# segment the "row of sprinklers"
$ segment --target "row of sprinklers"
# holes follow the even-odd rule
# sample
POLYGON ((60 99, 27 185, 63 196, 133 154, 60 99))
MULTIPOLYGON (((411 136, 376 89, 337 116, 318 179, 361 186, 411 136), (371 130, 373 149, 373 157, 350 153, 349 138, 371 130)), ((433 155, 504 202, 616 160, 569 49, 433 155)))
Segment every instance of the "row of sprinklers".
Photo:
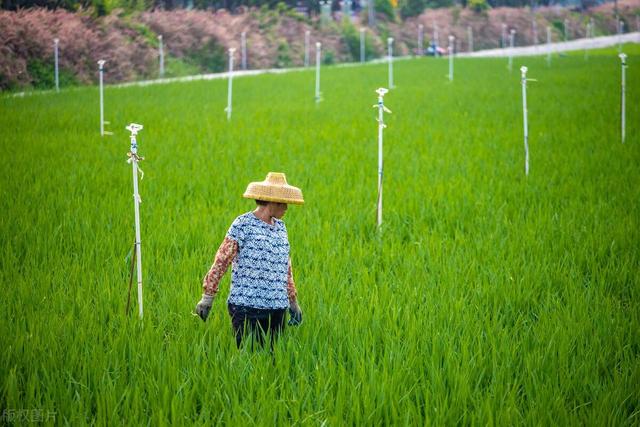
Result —
MULTIPOLYGON (((135 268, 137 283, 139 311, 139 317, 143 318, 142 285, 142 268, 140 238, 140 221, 139 208, 141 201, 138 188, 138 174, 141 180, 144 175, 138 164, 145 158, 138 155, 137 136, 144 126, 132 123, 125 128, 130 131, 130 150, 127 154, 128 158, 127 162, 132 165, 133 173, 135 236, 129 284, 129 294, 126 311, 129 312, 131 290, 135 268)), ((393 80, 393 38, 388 38, 387 42, 388 46, 388 88, 379 88, 375 90, 377 97, 377 102, 373 107, 377 109, 377 131, 378 153, 376 219, 378 230, 382 225, 383 199, 383 177, 384 173, 383 150, 383 132, 386 127, 383 114, 392 112, 384 105, 384 97, 390 90, 395 88, 393 80)), ((527 66, 520 67, 521 75, 523 124, 525 176, 529 175, 529 146, 527 100, 527 82, 536 80, 527 78, 527 66)), ((621 63, 621 142, 625 143, 626 89, 626 54, 619 52, 621 63)), ((228 121, 231 119, 235 49, 231 48, 229 52, 228 92, 226 112, 228 121)), ((104 118, 104 91, 103 76, 105 60, 98 61, 99 68, 100 106, 100 132, 102 136, 113 134, 104 130, 106 122, 104 118)), ((322 102, 322 96, 320 90, 320 72, 321 42, 316 42, 315 104, 322 102)), ((448 78, 451 83, 454 78, 454 37, 449 35, 449 44, 448 48, 449 70, 448 78)), ((513 56, 509 55, 508 68, 511 70, 513 56)), ((513 31, 511 37, 511 45, 513 38, 513 31)), ((305 38, 308 42, 308 32, 305 38)))
MULTIPOLYGON (((515 43, 516 29, 503 22, 501 35, 497 43, 499 47, 514 49, 515 43)), ((163 36, 158 34, 158 78, 164 78, 165 70, 165 60, 163 36)), ((242 31, 240 37, 241 69, 248 70, 247 31, 242 31)), ((58 61, 60 49, 59 38, 53 38, 54 56, 54 78, 56 91, 60 90, 58 61)), ((417 49, 418 55, 424 55, 425 28, 423 24, 418 24, 417 49)), ((310 31, 306 30, 304 34, 304 67, 308 67, 310 63, 310 31)), ((360 28, 360 62, 366 62, 366 28, 360 28)), ((432 27, 433 31, 431 41, 436 50, 435 54, 438 55, 438 48, 440 44, 440 33, 438 25, 434 20, 432 27)), ((585 24, 585 38, 595 38, 595 25, 592 17, 585 24)), ((565 42, 571 39, 572 28, 568 19, 564 19, 562 37, 565 42)), ((467 52, 474 52, 473 27, 467 26, 467 52)), ((531 30, 534 46, 539 46, 538 23, 533 19, 531 30)), ((449 35, 449 41, 448 52, 461 52, 459 41, 457 46, 449 35)), ((546 43, 549 47, 554 41, 551 27, 546 26, 546 43)), ((617 18, 617 35, 621 36, 625 30, 625 22, 617 18)), ((640 32, 640 15, 636 15, 636 30, 640 32)), ((552 50, 550 46, 547 50, 549 61, 552 50)), ((589 55, 586 48, 585 56, 589 55)), ((622 41, 618 42, 620 48, 622 41)), ((235 52, 235 48, 229 50, 235 52)))

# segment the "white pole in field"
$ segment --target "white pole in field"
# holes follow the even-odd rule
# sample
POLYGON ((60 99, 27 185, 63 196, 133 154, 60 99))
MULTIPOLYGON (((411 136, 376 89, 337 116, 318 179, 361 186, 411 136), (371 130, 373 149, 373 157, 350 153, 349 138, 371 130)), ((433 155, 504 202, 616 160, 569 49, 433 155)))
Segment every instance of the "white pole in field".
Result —
POLYGON ((383 117, 384 113, 392 113, 389 109, 384 106, 383 99, 388 90, 384 88, 380 88, 375 91, 378 95, 378 103, 372 107, 378 108, 378 119, 377 117, 378 125, 378 186, 377 209, 377 225, 379 229, 382 222, 382 200, 383 178, 383 130, 386 126, 383 117))
POLYGON ((315 102, 318 103, 321 101, 320 82, 320 74, 321 52, 321 43, 316 41, 316 70, 315 93, 315 102))
POLYGON ((449 60, 449 76, 448 74, 449 81, 453 81, 454 66, 453 62, 454 44, 455 37, 451 34, 448 38, 449 42, 448 50, 449 60))
POLYGON ((439 33, 437 24, 434 20, 433 22, 433 43, 435 44, 436 50, 434 56, 438 56, 437 49, 438 46, 439 48, 439 33))
POLYGON ((547 56, 546 61, 547 59, 547 65, 550 66, 551 62, 551 30, 550 26, 546 26, 547 42, 547 56))
POLYGON ((501 43, 502 44, 501 46, 502 48, 506 48, 507 42, 507 24, 505 23, 502 24, 501 43))
POLYGON ((235 48, 228 48, 229 61, 228 82, 228 103, 225 109, 227 113, 227 119, 230 120, 232 113, 232 97, 233 83, 232 85, 233 79, 233 65, 235 48))
POLYGON ((394 89, 393 78, 393 40, 395 40, 391 37, 390 36, 387 40, 388 50, 388 75, 389 89, 394 89))
POLYGON ((618 24, 618 49, 619 53, 622 53, 622 35, 624 31, 624 23, 621 19, 618 24))
POLYGON ((474 51, 473 40, 473 30, 471 26, 468 26, 468 50, 470 53, 474 51))
POLYGON ((104 106, 103 83, 103 68, 106 60, 98 60, 99 70, 99 83, 100 105, 100 133, 103 137, 105 133, 104 130, 104 106))
MULTIPOLYGON (((137 155, 137 144, 136 137, 138 132, 143 129, 142 125, 131 123, 125 128, 131 132, 130 139, 130 151, 128 154, 128 163, 132 163, 133 178, 135 223, 135 253, 137 265, 138 303, 139 301, 139 318, 143 319, 142 275, 141 250, 140 225, 139 207, 141 200, 138 189, 138 162, 145 159, 137 155)), ((141 169, 141 180, 143 175, 141 169)))
POLYGON ((640 32, 640 15, 636 15, 636 31, 640 32))
POLYGON ((563 22, 564 26, 564 41, 568 41, 569 37, 569 23, 568 19, 565 18, 563 22))
POLYGON ((360 62, 363 63, 365 62, 365 28, 360 28, 360 62))
POLYGON ((625 98, 626 76, 626 70, 627 66, 626 61, 627 55, 624 53, 620 53, 619 56, 621 60, 622 69, 621 88, 621 139, 623 144, 625 141, 626 131, 625 127, 626 123, 625 124, 626 119, 625 106, 625 98))
POLYGON ((159 44, 159 75, 161 79, 164 75, 164 62, 163 41, 163 36, 159 34, 158 38, 159 44))
POLYGON ((305 68, 309 66, 309 59, 310 39, 310 31, 306 29, 305 33, 304 42, 304 50, 305 48, 304 55, 304 66, 305 68))
MULTIPOLYGON (((591 30, 591 23, 589 20, 586 25, 586 31, 585 38, 590 38, 591 30)), ((584 52, 584 58, 586 61, 589 57, 589 50, 585 45, 584 52)))
POLYGON ((245 70, 247 69, 247 54, 246 35, 246 31, 241 32, 241 55, 242 69, 245 70))
POLYGON ((418 56, 422 56, 423 54, 423 36, 424 38, 423 32, 424 28, 422 24, 419 24, 418 29, 418 56))
POLYGON ((595 25, 593 17, 592 19, 591 17, 589 21, 590 25, 590 35, 589 37, 591 38, 595 37, 595 25))
POLYGON ((510 45, 508 60, 508 69, 510 73, 512 70, 513 55, 514 45, 515 33, 516 33, 515 29, 511 29, 509 33, 509 47, 510 45))
POLYGON ((529 176, 528 175, 529 171, 529 158, 528 135, 527 107, 526 90, 526 85, 527 77, 526 79, 527 67, 525 66, 520 67, 521 73, 522 94, 523 108, 523 117, 524 137, 525 159, 525 175, 529 176))
POLYGON ((54 60, 55 64, 54 73, 56 92, 59 92, 59 39, 55 37, 54 42, 54 60))
POLYGON ((538 47, 538 34, 537 21, 534 19, 532 22, 533 40, 534 46, 538 47))

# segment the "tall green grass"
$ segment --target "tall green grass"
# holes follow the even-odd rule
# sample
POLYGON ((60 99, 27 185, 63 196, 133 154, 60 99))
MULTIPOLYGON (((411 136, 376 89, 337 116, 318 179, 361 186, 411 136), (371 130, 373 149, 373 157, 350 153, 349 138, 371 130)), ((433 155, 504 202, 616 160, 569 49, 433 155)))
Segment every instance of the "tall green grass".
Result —
POLYGON ((446 82, 447 59, 402 60, 395 65, 396 88, 384 98, 391 111, 385 132, 384 226, 379 234, 375 228, 377 153, 374 89, 387 83, 386 65, 322 69, 324 103, 314 105, 313 71, 235 79, 232 122, 225 117, 226 81, 106 89, 106 117, 116 135, 100 139, 96 87, 18 99, 0 98, 0 232, 2 285, 0 366, 1 408, 55 410, 57 424, 225 424, 241 425, 604 424, 630 425, 639 423, 640 397, 639 215, 640 185, 640 49, 629 46, 627 143, 619 143, 619 61, 613 50, 586 60, 579 54, 554 59, 549 69, 544 58, 516 58, 512 74, 506 70, 506 59, 456 60, 454 83, 446 82), (240 196, 249 181, 262 180, 268 171, 285 171, 290 182, 303 189, 306 205, 289 209, 286 218, 296 279, 305 322, 281 336, 274 354, 236 350, 225 307, 230 277, 226 276, 207 324, 190 314, 201 293, 201 281, 232 219, 254 207, 240 196), (129 252, 134 237, 131 168, 126 162, 128 122, 143 123, 139 144, 145 178, 140 182, 145 319, 125 316, 129 252), (519 65, 529 66, 529 104, 531 173, 525 178, 519 65))

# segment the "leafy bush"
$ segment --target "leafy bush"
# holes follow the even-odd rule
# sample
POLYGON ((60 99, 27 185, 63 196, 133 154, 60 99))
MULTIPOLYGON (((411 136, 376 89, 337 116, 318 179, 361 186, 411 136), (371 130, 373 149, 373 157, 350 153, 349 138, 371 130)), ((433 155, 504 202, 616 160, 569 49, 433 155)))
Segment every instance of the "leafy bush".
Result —
POLYGON ((482 13, 489 9, 491 7, 490 6, 486 0, 468 0, 468 6, 473 12, 478 13, 482 13))

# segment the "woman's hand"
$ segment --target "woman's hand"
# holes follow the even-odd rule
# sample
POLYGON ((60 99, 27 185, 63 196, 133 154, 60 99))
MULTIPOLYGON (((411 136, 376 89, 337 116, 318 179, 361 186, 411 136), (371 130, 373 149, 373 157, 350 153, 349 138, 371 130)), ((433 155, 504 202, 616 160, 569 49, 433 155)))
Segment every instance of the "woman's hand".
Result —
POLYGON ((289 311, 290 317, 289 322, 288 320, 288 325, 293 326, 297 326, 301 324, 302 322, 302 311, 296 301, 290 303, 289 311))
POLYGON ((204 322, 207 318, 211 309, 214 297, 211 295, 203 294, 201 300, 197 304, 195 308, 196 314, 200 316, 204 322))

